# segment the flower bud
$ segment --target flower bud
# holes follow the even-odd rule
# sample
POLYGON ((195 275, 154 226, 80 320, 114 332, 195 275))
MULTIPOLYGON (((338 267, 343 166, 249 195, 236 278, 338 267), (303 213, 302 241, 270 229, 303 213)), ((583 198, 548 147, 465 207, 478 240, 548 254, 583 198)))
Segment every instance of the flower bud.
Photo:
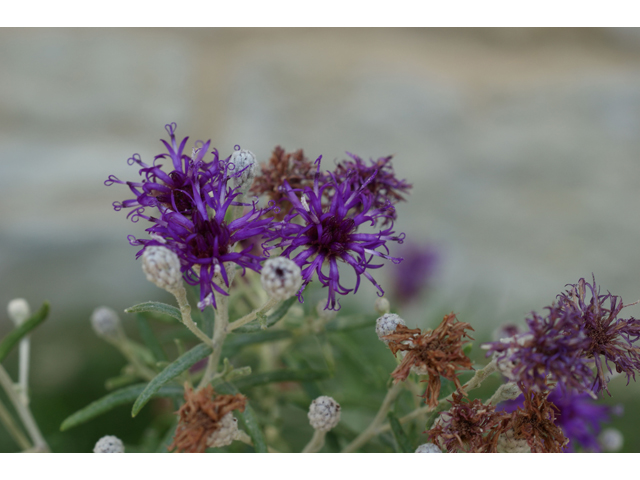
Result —
POLYGON ((379 339, 383 341, 385 344, 389 344, 389 340, 382 338, 385 336, 395 332, 397 325, 406 325, 403 319, 396 314, 387 313, 376 320, 376 333, 379 339))
POLYGON ((95 309, 91 316, 91 324, 96 334, 101 337, 113 338, 117 338, 120 332, 120 320, 118 314, 113 309, 103 306, 95 309))
POLYGON ((308 416, 311 426, 316 430, 326 432, 334 428, 340 422, 340 405, 332 398, 328 396, 321 396, 312 401, 309 409, 308 416))
POLYGON ((177 255, 166 247, 151 246, 146 248, 142 256, 142 267, 147 279, 160 288, 172 292, 182 285, 182 277, 180 269, 180 261, 177 255))
POLYGON ((264 289, 268 295, 278 300, 284 300, 296 294, 302 285, 302 276, 300 267, 290 259, 283 257, 277 257, 266 260, 262 269, 261 276, 261 282, 264 289))
POLYGON ((608 452, 618 452, 622 447, 624 442, 624 438, 622 433, 618 430, 614 428, 607 428, 601 432, 598 438, 601 444, 603 449, 608 452))
POLYGON ((122 441, 118 437, 108 435, 101 438, 96 444, 94 448, 94 453, 124 453, 125 449, 122 441))
POLYGON ((21 298, 17 298, 10 301, 7 308, 8 314, 12 321, 18 326, 29 318, 31 314, 29 304, 25 299, 21 298))
POLYGON ((374 308, 378 313, 382 315, 387 314, 390 312, 390 304, 388 300, 384 297, 378 297, 375 302, 374 304, 374 308))
POLYGON ((236 150, 231 156, 230 162, 234 167, 233 173, 239 176, 232 177, 233 181, 234 187, 240 187, 240 190, 243 194, 247 192, 253 183, 258 167, 255 155, 250 150, 236 150))
POLYGON ((238 433, 238 427, 237 420, 231 413, 227 413, 220 421, 220 427, 210 435, 207 441, 207 447, 223 447, 229 445, 235 440, 238 433))
POLYGON ((439 447, 432 443, 426 443, 421 445, 416 449, 415 453, 442 453, 441 449, 439 447))

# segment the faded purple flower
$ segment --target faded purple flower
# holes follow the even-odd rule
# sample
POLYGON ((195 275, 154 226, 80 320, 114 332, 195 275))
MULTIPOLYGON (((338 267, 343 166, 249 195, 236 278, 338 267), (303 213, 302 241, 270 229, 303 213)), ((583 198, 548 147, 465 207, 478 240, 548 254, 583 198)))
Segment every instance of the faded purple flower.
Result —
POLYGON ((406 242, 398 250, 404 261, 398 265, 391 268, 390 271, 392 279, 392 287, 395 297, 401 302, 410 302, 419 298, 423 292, 428 286, 433 277, 439 262, 439 255, 435 248, 429 244, 425 244, 421 245, 413 242, 406 242))
POLYGON ((379 230, 375 233, 363 233, 358 231, 361 226, 368 225, 374 226, 378 220, 390 218, 388 211, 379 209, 374 206, 374 197, 367 189, 368 182, 375 180, 375 174, 360 186, 355 186, 352 182, 340 181, 333 174, 329 174, 329 180, 320 183, 320 156, 317 161, 317 171, 313 188, 306 186, 301 189, 294 189, 285 181, 283 191, 292 206, 291 211, 280 224, 277 233, 282 239, 276 246, 284 249, 282 255, 291 259, 302 268, 303 285, 298 295, 300 299, 303 290, 315 273, 322 284, 329 289, 328 300, 325 309, 338 310, 340 306, 335 294, 345 295, 352 291, 357 291, 361 275, 373 283, 379 291, 380 296, 384 293, 382 289, 367 270, 380 268, 383 264, 372 264, 374 257, 381 257, 399 263, 401 258, 390 257, 386 242, 391 241, 402 243, 405 234, 395 235, 391 228, 379 230), (341 285, 338 265, 338 261, 346 263, 352 267, 357 277, 357 282, 352 290, 341 285), (323 206, 322 197, 330 188, 330 205, 323 206), (326 263, 329 268, 328 273, 323 273, 323 267, 326 263), (301 198, 297 196, 301 190, 301 198))

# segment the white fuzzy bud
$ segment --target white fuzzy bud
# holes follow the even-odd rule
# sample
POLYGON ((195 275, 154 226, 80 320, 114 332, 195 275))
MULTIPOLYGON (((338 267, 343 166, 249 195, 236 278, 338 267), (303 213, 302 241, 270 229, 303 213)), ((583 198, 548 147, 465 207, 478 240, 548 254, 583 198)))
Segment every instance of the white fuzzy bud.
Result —
POLYGON ((607 428, 601 432, 598 438, 604 450, 608 452, 618 452, 622 447, 624 442, 624 438, 622 433, 618 430, 614 428, 607 428))
POLYGON ((309 409, 308 416, 311 426, 316 430, 326 432, 334 428, 340 422, 340 405, 332 398, 328 396, 321 396, 312 401, 309 409))
POLYGON ((516 439, 514 430, 511 429, 502 434, 498 437, 497 448, 497 453, 530 453, 531 451, 526 439, 516 439))
POLYGON ((101 438, 96 444, 94 448, 94 453, 124 453, 125 450, 123 442, 117 437, 108 435, 101 438))
POLYGON ((237 419, 231 413, 227 413, 220 421, 220 428, 210 435, 207 441, 207 446, 217 448, 226 446, 232 443, 237 438, 238 432, 238 423, 237 419))
POLYGON ((376 320, 376 333, 379 339, 388 345, 389 340, 382 338, 385 336, 395 332, 397 326, 402 325, 407 326, 403 319, 396 314, 387 313, 376 320))
POLYGON ((177 255, 167 248, 158 246, 150 246, 144 252, 142 256, 142 267, 147 279, 160 288, 172 292, 182 285, 182 276, 180 270, 180 261, 177 255))
POLYGON ((388 300, 384 297, 378 297, 375 302, 374 304, 374 308, 378 313, 382 315, 387 314, 390 312, 390 304, 388 300))
POLYGON ((103 306, 95 309, 91 316, 91 323, 94 330, 97 335, 103 337, 115 338, 119 336, 120 332, 120 319, 117 313, 113 309, 103 306))
POLYGON ((18 326, 29 318, 31 314, 29 304, 25 299, 21 298, 17 298, 10 301, 7 308, 8 314, 12 321, 18 326))
POLYGON ((421 445, 416 449, 415 453, 442 453, 441 449, 439 447, 432 443, 426 443, 421 445))
POLYGON ((283 257, 277 257, 266 260, 262 269, 261 276, 261 282, 264 289, 268 295, 278 300, 285 300, 297 293, 302 284, 302 276, 300 267, 290 259, 283 257))
POLYGON ((234 187, 240 187, 240 191, 244 193, 248 191, 252 184, 256 175, 258 168, 256 157, 250 150, 236 150, 232 155, 230 161, 235 167, 233 171, 234 173, 243 172, 238 176, 233 178, 234 187))

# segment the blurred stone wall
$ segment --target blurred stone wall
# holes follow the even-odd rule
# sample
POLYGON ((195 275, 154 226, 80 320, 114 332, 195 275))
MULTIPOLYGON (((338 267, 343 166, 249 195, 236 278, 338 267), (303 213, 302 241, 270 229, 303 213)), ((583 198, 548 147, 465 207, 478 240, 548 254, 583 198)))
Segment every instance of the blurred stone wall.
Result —
MULTIPOLYGON (((179 135, 211 140, 225 157, 237 143, 266 160, 275 144, 290 149, 303 148, 312 159, 322 154, 327 167, 350 151, 366 158, 394 154, 396 171, 415 185, 409 202, 400 205, 396 227, 410 238, 435 242, 442 254, 441 275, 433 305, 471 315, 483 308, 482 318, 521 320, 530 309, 542 310, 566 284, 595 273, 597 281, 629 302, 640 299, 640 225, 638 221, 640 162, 640 36, 636 30, 240 29, 133 29, 127 30, 1 29, 0 42, 0 306, 21 295, 35 305, 48 298, 53 304, 53 322, 64 326, 73 313, 87 315, 95 305, 108 304, 118 309, 162 295, 146 281, 125 236, 144 230, 110 208, 113 201, 129 198, 125 187, 102 185, 110 173, 122 179, 137 179, 137 171, 125 162, 136 151, 146 161, 162 151, 163 125, 176 121, 179 135)), ((360 293, 360 301, 370 304, 375 296, 371 288, 360 293)))

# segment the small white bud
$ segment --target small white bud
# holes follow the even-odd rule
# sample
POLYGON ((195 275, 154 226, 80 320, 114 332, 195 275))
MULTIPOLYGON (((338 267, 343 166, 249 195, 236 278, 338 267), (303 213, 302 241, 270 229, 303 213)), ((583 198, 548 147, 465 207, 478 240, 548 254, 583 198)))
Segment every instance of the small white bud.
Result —
POLYGON ((93 328, 97 335, 102 337, 117 338, 120 332, 120 320, 118 314, 110 308, 103 306, 95 309, 91 316, 91 323, 93 328))
POLYGON ((171 292, 182 286, 182 276, 180 270, 180 261, 177 255, 166 247, 150 246, 144 252, 142 256, 142 267, 147 279, 158 287, 171 292))
POLYGON ((396 314, 387 313, 376 320, 376 333, 379 339, 382 340, 385 344, 389 344, 389 340, 382 338, 385 336, 395 332, 397 326, 402 325, 406 326, 405 321, 396 314))
POLYGON ((338 314, 338 312, 333 310, 325 309, 327 302, 321 299, 316 306, 316 312, 320 320, 325 321, 323 322, 328 322, 334 319, 338 314))
POLYGON ((118 437, 108 435, 101 438, 96 444, 94 448, 94 453, 124 453, 125 449, 122 441, 118 437))
POLYGON ((390 312, 390 304, 388 300, 384 297, 378 297, 375 302, 374 307, 374 308, 378 313, 382 315, 387 314, 390 312))
POLYGON ((531 451, 526 439, 516 439, 514 430, 511 429, 502 434, 498 437, 497 448, 497 453, 530 453, 531 451))
POLYGON ((21 298, 17 298, 10 301, 7 308, 8 314, 12 321, 18 326, 29 318, 31 314, 29 304, 25 299, 21 298))
POLYGON ((415 453, 442 453, 441 449, 439 447, 432 443, 426 443, 421 445, 416 449, 415 453))
POLYGON ((256 175, 258 167, 256 157, 250 150, 236 150, 232 155, 230 161, 235 167, 233 171, 235 174, 241 172, 239 176, 233 178, 234 187, 240 187, 240 191, 244 193, 248 191, 252 184, 256 175))
POLYGON ((261 282, 264 289, 268 295, 278 300, 284 300, 296 294, 302 285, 302 276, 300 267, 290 259, 283 257, 277 257, 266 260, 262 269, 261 276, 261 282))
POLYGON ((207 446, 210 447, 218 447, 217 448, 226 446, 232 443, 237 438, 238 432, 238 427, 237 420, 231 413, 227 413, 220 421, 220 428, 210 435, 207 441, 207 446))
POLYGON ((340 422, 340 405, 332 398, 328 396, 321 396, 312 401, 309 409, 308 416, 311 426, 316 430, 327 432, 335 427, 340 422))
POLYGON ((598 438, 604 450, 608 452, 618 452, 622 447, 624 442, 624 438, 622 433, 618 430, 614 428, 607 428, 601 432, 598 438))

